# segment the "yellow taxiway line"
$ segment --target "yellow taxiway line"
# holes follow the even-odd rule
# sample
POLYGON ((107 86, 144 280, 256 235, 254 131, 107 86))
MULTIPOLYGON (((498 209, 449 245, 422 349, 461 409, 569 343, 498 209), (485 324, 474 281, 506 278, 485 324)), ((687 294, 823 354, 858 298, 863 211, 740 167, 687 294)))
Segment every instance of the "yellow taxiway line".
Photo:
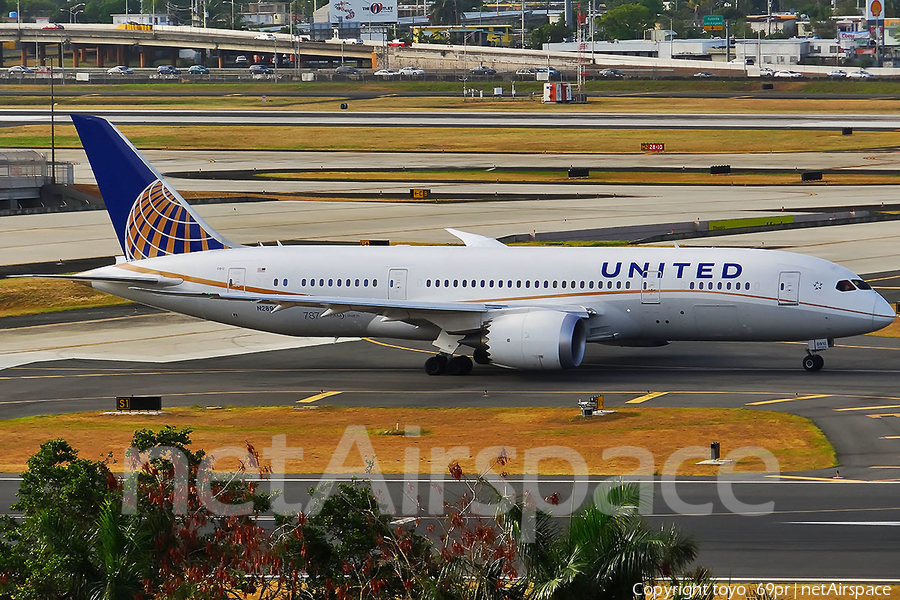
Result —
POLYGON ((875 419, 880 419, 883 417, 900 417, 900 413, 877 413, 875 414, 870 414, 866 415, 867 417, 875 419))
POLYGON ((342 393, 341 391, 327 391, 297 401, 297 403, 309 403, 317 401, 332 396, 342 393))
POLYGON ((791 480, 814 481, 841 483, 869 483, 865 480, 861 480, 837 478, 816 477, 808 476, 773 475, 767 475, 764 477, 791 480))
POLYGON ((658 397, 668 394, 670 392, 651 392, 636 398, 627 401, 626 404, 639 404, 658 397))
POLYGON ((766 405, 778 403, 788 402, 821 398, 831 397, 831 394, 816 394, 814 395, 798 396, 787 398, 752 402, 745 405, 750 406, 766 405))
POLYGON ((834 411, 839 412, 854 411, 877 410, 889 409, 896 408, 900 408, 900 403, 895 405, 868 406, 860 407, 855 407, 834 409, 834 411))

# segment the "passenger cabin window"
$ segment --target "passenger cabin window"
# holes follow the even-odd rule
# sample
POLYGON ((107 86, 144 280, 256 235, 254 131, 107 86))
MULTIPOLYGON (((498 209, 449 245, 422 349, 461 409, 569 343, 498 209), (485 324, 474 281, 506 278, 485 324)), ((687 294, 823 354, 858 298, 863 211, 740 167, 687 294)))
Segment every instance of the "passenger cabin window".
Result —
POLYGON ((841 292, 846 292, 855 291, 856 287, 850 281, 846 280, 841 280, 836 284, 836 289, 841 292))
POLYGON ((859 279, 850 280, 852 281, 852 282, 858 289, 863 290, 870 290, 872 289, 870 285, 864 281, 859 279))

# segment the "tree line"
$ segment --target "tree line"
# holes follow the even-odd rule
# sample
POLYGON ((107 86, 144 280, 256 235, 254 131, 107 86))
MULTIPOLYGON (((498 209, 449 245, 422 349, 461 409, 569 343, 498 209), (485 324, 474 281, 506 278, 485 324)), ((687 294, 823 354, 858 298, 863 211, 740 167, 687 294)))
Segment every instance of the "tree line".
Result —
MULTIPOLYGON (((129 481, 112 474, 110 460, 87 460, 62 438, 48 441, 30 458, 13 508, 22 518, 3 517, 0 521, 0 600, 54 600, 223 599, 230 598, 281 599, 412 598, 496 600, 584 598, 630 599, 644 582, 709 581, 705 571, 686 572, 698 553, 696 543, 677 528, 653 528, 640 516, 640 488, 630 484, 614 484, 566 521, 533 509, 528 498, 515 498, 504 511, 489 517, 475 515, 472 502, 498 494, 481 476, 464 474, 458 464, 450 464, 449 475, 464 484, 467 493, 445 505, 444 517, 423 517, 402 525, 381 511, 370 486, 364 481, 343 482, 309 514, 277 514, 273 526, 263 527, 256 517, 271 511, 273 497, 257 489, 258 483, 237 477, 217 482, 202 482, 203 451, 190 451, 191 429, 162 428, 136 431, 131 444, 142 451, 173 447, 185 455, 192 477, 185 506, 177 507, 173 462, 162 453, 142 464, 129 481), (215 514, 200 500, 206 485, 218 501, 230 506, 250 504, 246 515, 215 514), (527 535, 523 527, 527 511, 532 517, 527 535), (137 503, 128 509, 128 493, 137 503)), ((501 454, 493 467, 501 469, 507 460, 501 454)), ((248 444, 249 457, 257 452, 248 444)), ((545 499, 551 506, 558 498, 545 499)))

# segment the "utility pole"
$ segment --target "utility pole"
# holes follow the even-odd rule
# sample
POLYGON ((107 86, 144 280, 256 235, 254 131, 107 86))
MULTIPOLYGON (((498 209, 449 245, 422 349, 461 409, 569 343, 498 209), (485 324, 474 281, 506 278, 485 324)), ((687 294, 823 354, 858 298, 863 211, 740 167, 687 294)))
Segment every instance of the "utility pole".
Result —
POLYGON ((55 170, 55 105, 54 82, 54 71, 51 61, 50 72, 51 110, 51 184, 56 185, 55 170))
POLYGON ((525 40, 526 34, 525 25, 525 21, 526 1, 522 0, 521 7, 522 13, 521 17, 522 31, 521 47, 524 51, 525 47, 525 40))

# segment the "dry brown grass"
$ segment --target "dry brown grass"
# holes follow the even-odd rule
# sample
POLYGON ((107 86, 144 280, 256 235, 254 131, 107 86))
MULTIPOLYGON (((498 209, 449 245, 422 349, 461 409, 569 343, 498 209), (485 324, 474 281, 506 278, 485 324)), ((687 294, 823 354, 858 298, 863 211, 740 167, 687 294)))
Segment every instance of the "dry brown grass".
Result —
MULTIPOLYGON (((245 126, 223 127, 188 126, 181 127, 121 126, 122 130, 138 148, 195 149, 373 151, 435 151, 468 152, 510 150, 525 153, 639 153, 641 142, 663 142, 668 153, 720 153, 724 148, 734 152, 755 153, 774 151, 785 152, 831 151, 894 148, 900 145, 900 131, 866 131, 843 137, 840 131, 804 131, 802 135, 790 130, 704 130, 554 129, 551 136, 547 130, 508 128, 487 129, 408 127, 255 127, 245 126)), ((49 125, 29 125, 0 129, 0 146, 29 147, 49 147, 49 125)), ((73 126, 58 126, 56 130, 57 147, 81 147, 73 126)))
POLYGON ((68 310, 72 309, 127 304, 129 301, 94 290, 88 286, 68 281, 60 280, 14 278, 0 280, 0 317, 15 316, 68 310))
MULTIPOLYGON (((835 453, 819 429, 806 419, 789 414, 738 409, 626 408, 608 416, 583 419, 571 408, 352 408, 324 406, 309 410, 298 410, 288 407, 227 408, 212 412, 201 408, 174 408, 159 416, 105 416, 95 413, 44 416, 0 421, 0 472, 20 472, 29 458, 47 438, 63 437, 80 450, 81 456, 93 459, 112 451, 119 463, 135 429, 165 426, 194 427, 194 445, 209 452, 224 446, 244 446, 249 440, 258 450, 270 446, 273 435, 286 434, 288 446, 304 448, 302 461, 288 461, 287 472, 313 473, 324 472, 347 426, 365 426, 380 468, 385 473, 404 473, 404 452, 407 447, 417 447, 421 457, 415 469, 422 473, 444 472, 449 460, 431 462, 433 448, 467 447, 458 460, 466 472, 475 472, 475 457, 486 448, 501 446, 516 455, 503 470, 513 474, 522 473, 526 449, 560 445, 576 450, 586 461, 590 474, 625 474, 639 468, 636 458, 601 459, 604 448, 638 445, 654 455, 656 470, 662 472, 666 460, 677 450, 689 446, 707 447, 711 440, 721 441, 724 455, 738 447, 753 445, 769 449, 778 459, 783 471, 827 468, 834 465, 835 453), (422 427, 421 438, 382 434, 397 425, 422 427)), ((541 474, 563 474, 572 472, 568 464, 558 458, 540 462, 541 474)), ((353 447, 341 471, 358 473, 366 467, 360 450, 353 447)), ((678 472, 684 475, 715 474, 717 467, 696 466, 697 459, 687 460, 678 472)), ((762 462, 750 458, 737 464, 738 471, 763 471, 762 462)), ((486 461, 498 455, 499 449, 485 452, 486 461)))

